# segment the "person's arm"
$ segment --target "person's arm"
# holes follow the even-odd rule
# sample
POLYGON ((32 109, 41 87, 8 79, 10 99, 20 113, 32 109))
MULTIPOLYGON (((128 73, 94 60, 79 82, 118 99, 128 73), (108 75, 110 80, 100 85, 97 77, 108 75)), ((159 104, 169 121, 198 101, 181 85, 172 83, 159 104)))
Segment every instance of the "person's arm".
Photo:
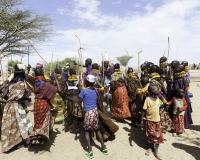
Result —
POLYGON ((184 93, 187 94, 188 90, 188 85, 189 87, 187 80, 187 78, 185 77, 183 77, 183 81, 185 88, 184 89, 184 93))
POLYGON ((143 110, 142 111, 141 124, 141 129, 144 130, 143 126, 144 128, 144 125, 143 120, 146 114, 146 112, 147 111, 143 110))
POLYGON ((148 105, 148 99, 145 99, 145 101, 143 107, 142 113, 141 124, 141 129, 143 130, 144 129, 143 126, 143 121, 145 114, 146 116, 146 112, 148 105))

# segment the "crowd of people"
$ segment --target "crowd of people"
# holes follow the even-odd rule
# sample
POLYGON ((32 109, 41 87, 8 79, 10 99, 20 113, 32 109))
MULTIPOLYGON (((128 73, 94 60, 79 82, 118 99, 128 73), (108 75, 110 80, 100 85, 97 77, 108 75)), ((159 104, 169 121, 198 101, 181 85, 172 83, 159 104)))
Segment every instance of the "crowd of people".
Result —
POLYGON ((121 72, 119 63, 111 63, 107 60, 103 61, 100 67, 97 63, 92 63, 92 59, 89 58, 85 60, 85 65, 81 66, 86 68, 86 72, 81 76, 77 75, 76 70, 67 63, 66 68, 67 72, 62 72, 62 67, 57 64, 53 73, 49 76, 45 75, 43 69, 43 65, 38 62, 33 70, 34 74, 29 73, 31 68, 30 64, 27 68, 22 64, 17 64, 14 68, 14 74, 7 80, 0 85, 0 117, 1 139, 1 148, 3 153, 8 152, 10 149, 24 142, 24 146, 30 147, 36 143, 44 144, 53 130, 54 123, 62 122, 64 131, 76 134, 84 130, 85 137, 88 149, 85 154, 91 160, 94 156, 91 145, 91 138, 97 137, 101 144, 101 151, 105 156, 109 153, 104 141, 117 132, 119 128, 116 124, 121 119, 127 119, 131 121, 133 127, 138 127, 146 131, 146 140, 148 148, 145 154, 148 156, 153 153, 157 159, 162 159, 158 151, 159 145, 164 142, 164 138, 163 134, 167 132, 172 132, 174 136, 182 136, 184 132, 192 123, 192 110, 190 97, 194 96, 189 92, 190 76, 188 70, 188 62, 184 61, 181 63, 175 60, 167 64, 167 57, 161 57, 159 61, 159 66, 151 62, 144 62, 141 66, 141 75, 135 72, 130 66, 125 74, 121 72), (31 101, 30 94, 34 92, 34 123, 32 124, 28 116, 27 102, 31 101), (108 117, 105 111, 109 111, 114 119, 113 120, 108 117))

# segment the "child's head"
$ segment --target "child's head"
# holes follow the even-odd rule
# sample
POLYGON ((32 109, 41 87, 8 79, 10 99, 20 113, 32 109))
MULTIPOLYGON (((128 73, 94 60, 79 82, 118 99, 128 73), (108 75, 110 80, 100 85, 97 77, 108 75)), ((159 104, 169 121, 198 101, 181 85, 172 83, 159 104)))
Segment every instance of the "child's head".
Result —
POLYGON ((88 75, 86 79, 86 87, 93 87, 95 83, 95 77, 92 75, 88 75))
POLYGON ((159 87, 155 84, 150 84, 148 88, 148 93, 149 91, 150 96, 154 97, 158 95, 159 95, 160 91, 159 92, 159 87))
POLYGON ((185 93, 184 94, 184 90, 180 88, 179 88, 177 89, 176 90, 176 97, 179 98, 183 98, 185 93))
POLYGON ((141 83, 144 88, 149 82, 149 78, 147 77, 141 77, 141 83))

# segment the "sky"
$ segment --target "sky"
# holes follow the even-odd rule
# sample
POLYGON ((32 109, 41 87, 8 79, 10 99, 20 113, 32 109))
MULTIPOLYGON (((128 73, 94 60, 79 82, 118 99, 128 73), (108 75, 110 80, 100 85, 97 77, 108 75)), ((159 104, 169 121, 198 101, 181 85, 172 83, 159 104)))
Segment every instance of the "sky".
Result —
MULTIPOLYGON (((56 34, 49 38, 40 46, 35 46, 38 51, 47 62, 51 61, 52 52, 54 55, 54 61, 58 60, 62 60, 67 57, 74 57, 78 58, 78 49, 80 46, 76 35, 80 38, 82 47, 83 62, 87 58, 92 58, 93 62, 100 63, 103 54, 107 59, 111 60, 123 55, 128 54, 134 57, 129 61, 128 66, 137 67, 138 63, 138 52, 141 51, 140 56, 140 62, 149 61, 158 64, 160 57, 165 54, 166 58, 168 54, 168 36, 170 40, 169 56, 168 61, 170 62, 176 59, 181 61, 185 60, 190 63, 199 63, 200 59, 200 29, 200 0, 24 0, 24 8, 29 7, 36 10, 37 13, 46 14, 54 20, 53 26, 52 27, 56 34)), ((30 57, 30 63, 33 67, 38 62, 42 60, 34 51, 30 57)), ((27 65, 27 56, 23 56, 23 62, 27 65)), ((15 56, 14 59, 21 59, 15 56)))

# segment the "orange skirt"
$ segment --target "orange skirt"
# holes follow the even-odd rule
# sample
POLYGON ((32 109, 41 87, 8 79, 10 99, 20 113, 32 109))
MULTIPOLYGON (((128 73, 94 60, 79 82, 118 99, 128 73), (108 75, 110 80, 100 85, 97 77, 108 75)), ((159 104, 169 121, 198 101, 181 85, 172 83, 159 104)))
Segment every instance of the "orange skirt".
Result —
POLYGON ((131 117, 131 114, 129 109, 128 100, 128 95, 127 90, 125 86, 121 86, 116 89, 112 95, 112 116, 116 117, 117 118, 123 119, 126 118, 131 117))

